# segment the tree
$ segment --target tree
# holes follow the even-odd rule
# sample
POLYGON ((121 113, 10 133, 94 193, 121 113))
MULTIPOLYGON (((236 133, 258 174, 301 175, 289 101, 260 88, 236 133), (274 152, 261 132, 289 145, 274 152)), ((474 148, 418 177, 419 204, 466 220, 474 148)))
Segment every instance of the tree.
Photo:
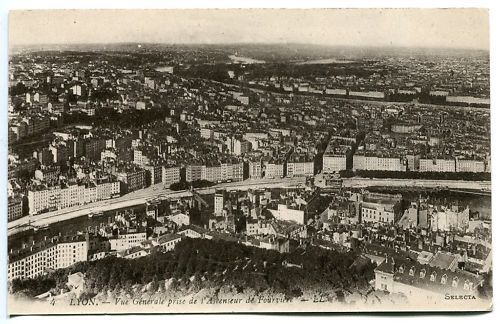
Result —
POLYGON ((151 293, 155 293, 157 292, 159 288, 159 284, 157 275, 155 274, 153 277, 152 281, 149 288, 149 292, 151 293))
POLYGON ((189 188, 189 184, 186 182, 178 182, 171 184, 169 187, 170 190, 175 191, 185 190, 189 188))
POLYGON ((15 96, 25 94, 28 90, 28 88, 22 82, 18 82, 17 84, 9 88, 9 95, 11 96, 15 96))
POLYGON ((166 253, 153 253, 146 257, 135 259, 126 259, 110 257, 92 262, 83 262, 71 268, 58 270, 51 274, 37 279, 13 280, 12 291, 24 291, 33 296, 54 288, 60 283, 63 288, 67 279, 67 275, 77 269, 85 274, 88 292, 96 293, 111 290, 116 294, 123 292, 133 294, 132 287, 137 284, 148 285, 148 293, 156 293, 164 279, 172 278, 172 289, 176 290, 181 286, 194 292, 207 285, 231 285, 237 287, 247 287, 259 292, 271 288, 290 297, 300 297, 303 292, 300 287, 322 290, 367 287, 373 278, 376 265, 372 262, 360 260, 359 254, 355 252, 344 253, 333 250, 327 250, 314 246, 307 246, 307 252, 300 247, 289 253, 283 253, 251 247, 228 241, 185 238, 177 244, 174 250, 166 253), (283 261, 294 264, 300 266, 284 266, 283 261), (202 275, 208 281, 201 281, 202 275), (248 260, 252 261, 243 269, 248 260), (194 275, 194 281, 188 280, 194 275), (226 270, 225 276, 220 275, 226 270))

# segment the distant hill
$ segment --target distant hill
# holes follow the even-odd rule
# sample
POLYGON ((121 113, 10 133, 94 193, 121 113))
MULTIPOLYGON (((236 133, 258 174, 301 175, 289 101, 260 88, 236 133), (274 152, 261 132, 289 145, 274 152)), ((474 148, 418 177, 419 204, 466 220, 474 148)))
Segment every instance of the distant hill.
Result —
POLYGON ((47 51, 58 52, 64 51, 85 52, 180 52, 186 51, 215 52, 226 55, 237 54, 241 56, 247 56, 268 62, 301 61, 333 58, 342 59, 353 59, 367 57, 374 58, 380 56, 483 56, 489 56, 489 51, 485 50, 437 48, 413 47, 371 47, 349 46, 331 46, 301 43, 245 43, 223 44, 172 44, 150 43, 118 43, 96 44, 53 44, 19 45, 10 48, 10 54, 47 51))

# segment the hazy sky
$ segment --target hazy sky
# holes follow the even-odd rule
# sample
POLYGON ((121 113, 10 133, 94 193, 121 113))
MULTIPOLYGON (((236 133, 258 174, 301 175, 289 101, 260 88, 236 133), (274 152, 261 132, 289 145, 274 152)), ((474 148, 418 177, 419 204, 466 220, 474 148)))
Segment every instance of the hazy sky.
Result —
POLYGON ((269 10, 242 10, 106 10, 12 11, 9 17, 9 35, 11 45, 34 44, 97 43, 130 42, 179 43, 286 43, 307 43, 329 45, 367 46, 407 46, 489 49, 488 14, 487 10, 469 9, 326 9, 302 10, 281 9, 269 10))

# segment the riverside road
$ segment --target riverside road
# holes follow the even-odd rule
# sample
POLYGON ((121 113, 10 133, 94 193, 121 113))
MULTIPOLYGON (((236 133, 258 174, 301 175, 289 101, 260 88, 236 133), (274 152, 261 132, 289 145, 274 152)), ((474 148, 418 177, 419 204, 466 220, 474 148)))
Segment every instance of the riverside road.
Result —
MULTIPOLYGON (((131 207, 143 204, 152 199, 163 199, 161 200, 189 197, 194 194, 189 190, 173 191, 164 187, 161 183, 150 187, 127 194, 121 197, 63 209, 36 215, 29 215, 8 223, 8 236, 27 230, 87 215, 92 212, 95 213, 131 207)), ((378 179, 356 178, 343 179, 343 186, 347 188, 380 187, 421 188, 464 190, 478 190, 486 193, 491 192, 491 181, 436 180, 412 179, 378 179)), ((223 183, 207 188, 196 190, 198 194, 207 194, 214 193, 216 189, 225 189, 230 190, 234 189, 243 190, 265 188, 294 188, 304 185, 306 179, 303 177, 295 178, 247 180, 235 183, 223 183)))

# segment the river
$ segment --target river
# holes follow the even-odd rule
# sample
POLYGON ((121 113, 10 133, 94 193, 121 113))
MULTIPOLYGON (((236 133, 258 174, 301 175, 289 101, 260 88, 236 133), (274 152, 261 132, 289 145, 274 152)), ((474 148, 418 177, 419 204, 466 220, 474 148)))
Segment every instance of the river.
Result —
POLYGON ((298 62, 294 64, 301 65, 322 64, 345 64, 354 63, 355 61, 346 60, 333 58, 329 58, 327 59, 323 59, 311 60, 302 62, 298 62))
POLYGON ((261 60, 259 60, 247 57, 238 56, 234 55, 230 55, 229 58, 234 62, 232 63, 251 64, 262 64, 266 63, 265 61, 261 60))
POLYGON ((157 67, 154 69, 158 72, 174 73, 173 72, 174 69, 173 66, 160 66, 162 67, 157 67))

